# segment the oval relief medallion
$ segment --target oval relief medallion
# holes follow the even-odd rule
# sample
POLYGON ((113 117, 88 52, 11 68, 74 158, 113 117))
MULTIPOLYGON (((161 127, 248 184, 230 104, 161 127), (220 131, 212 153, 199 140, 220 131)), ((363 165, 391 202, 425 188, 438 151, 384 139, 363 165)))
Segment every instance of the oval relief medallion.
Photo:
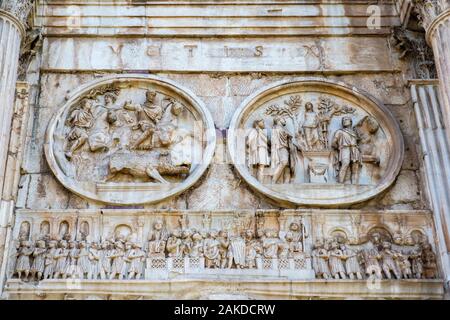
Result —
POLYGON ((370 199, 386 189, 393 183, 400 170, 404 152, 403 139, 398 125, 388 109, 373 98, 343 84, 315 79, 307 79, 277 83, 262 89, 244 101, 234 116, 228 134, 229 152, 240 175, 256 190, 286 206, 301 205, 336 207, 360 202, 370 199))
POLYGON ((47 160, 54 174, 65 187, 81 196, 106 203, 127 205, 132 204, 154 203, 176 195, 191 187, 205 172, 213 156, 216 140, 213 120, 203 103, 188 90, 184 89, 170 81, 152 76, 126 75, 105 78, 86 85, 75 92, 67 102, 53 117, 47 130, 45 151, 47 160))

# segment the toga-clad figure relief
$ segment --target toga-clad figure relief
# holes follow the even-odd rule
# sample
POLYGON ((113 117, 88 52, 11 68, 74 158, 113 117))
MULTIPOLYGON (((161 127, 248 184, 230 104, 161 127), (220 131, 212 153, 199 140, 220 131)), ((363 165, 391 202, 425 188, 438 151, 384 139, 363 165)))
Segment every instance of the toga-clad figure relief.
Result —
POLYGON ((256 94, 251 103, 244 102, 233 119, 228 137, 230 153, 238 171, 251 186, 266 195, 284 203, 331 206, 359 202, 369 199, 392 184, 401 167, 403 152, 403 139, 396 120, 385 107, 356 91, 348 92, 346 87, 321 81, 312 83, 299 81, 298 90, 291 84, 285 89, 279 89, 279 96, 272 90, 256 94))
POLYGON ((104 80, 105 84, 101 84, 74 95, 51 121, 48 131, 46 155, 53 172, 62 183, 74 192, 92 199, 110 203, 127 204, 154 202, 177 194, 194 183, 202 175, 212 157, 215 141, 214 132, 209 130, 213 125, 209 114, 195 97, 185 97, 177 87, 159 80, 123 76, 104 80))

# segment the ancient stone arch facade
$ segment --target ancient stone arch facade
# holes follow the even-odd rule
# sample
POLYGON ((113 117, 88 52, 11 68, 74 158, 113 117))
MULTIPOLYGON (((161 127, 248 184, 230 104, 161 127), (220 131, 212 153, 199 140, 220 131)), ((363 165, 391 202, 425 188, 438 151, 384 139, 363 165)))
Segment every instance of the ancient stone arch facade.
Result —
POLYGON ((384 1, 374 6, 371 0, 350 4, 346 1, 255 1, 254 5, 232 2, 183 1, 115 3, 86 0, 79 4, 68 1, 1 1, 0 6, 0 75, 1 129, 0 142, 0 292, 3 299, 209 299, 233 297, 237 299, 380 298, 444 299, 449 278, 450 218, 449 116, 448 1, 384 1), (123 283, 133 290, 123 292, 123 283))

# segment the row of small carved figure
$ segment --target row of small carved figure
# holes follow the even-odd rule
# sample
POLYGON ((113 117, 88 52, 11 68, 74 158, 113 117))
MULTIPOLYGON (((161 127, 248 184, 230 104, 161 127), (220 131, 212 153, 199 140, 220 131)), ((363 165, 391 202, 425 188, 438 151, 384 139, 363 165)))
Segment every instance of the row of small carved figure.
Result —
POLYGON ((426 242, 416 245, 412 248, 402 250, 401 246, 395 246, 390 241, 368 242, 364 248, 356 250, 344 244, 340 244, 336 241, 332 241, 325 244, 324 241, 318 240, 312 253, 312 258, 313 268, 317 278, 330 279, 330 278, 339 279, 362 279, 366 277, 370 279, 410 279, 414 278, 419 279, 433 279, 438 278, 436 258, 430 244, 426 242))
POLYGON ((27 240, 22 240, 17 248, 15 265, 13 275, 22 280, 33 280, 70 278, 89 279, 139 279, 143 276, 146 258, 154 259, 177 258, 187 257, 194 258, 204 258, 205 262, 204 268, 257 268, 257 258, 263 257, 267 259, 286 258, 294 258, 303 254, 303 246, 300 240, 301 233, 295 230, 287 232, 283 241, 278 235, 277 231, 269 229, 264 231, 257 239, 253 230, 246 230, 242 236, 229 237, 228 231, 209 231, 206 235, 194 230, 174 230, 170 235, 162 229, 155 229, 150 236, 146 251, 139 243, 128 241, 124 237, 118 236, 114 239, 106 240, 100 243, 70 240, 70 236, 66 236, 61 240, 39 239, 35 244, 27 240))
MULTIPOLYGON (((169 235, 161 229, 155 229, 150 236, 146 251, 137 243, 128 241, 123 237, 103 241, 101 244, 94 242, 89 244, 85 241, 71 241, 68 236, 63 240, 38 240, 34 246, 31 241, 21 241, 16 253, 17 258, 13 274, 24 280, 34 280, 68 278, 91 279, 142 279, 145 267, 145 259, 188 258, 204 258, 205 268, 247 268, 252 269, 257 268, 257 259, 304 259, 310 256, 303 251, 303 235, 296 226, 287 232, 282 240, 276 231, 268 229, 256 237, 253 230, 246 230, 242 236, 229 237, 227 231, 210 231, 205 236, 200 232, 193 230, 175 230, 169 235)), ((347 245, 334 239, 325 242, 318 240, 311 253, 314 270, 317 278, 354 279, 362 279, 366 276, 380 279, 403 278, 432 279, 437 277, 436 257, 429 243, 425 242, 409 247, 394 245, 389 241, 383 241, 375 237, 366 244, 358 246, 347 245)))
POLYGON ((125 279, 141 279, 144 268, 144 262, 146 254, 138 243, 132 243, 120 241, 116 241, 113 246, 108 242, 104 242, 100 244, 94 242, 89 244, 85 241, 49 240, 51 241, 38 240, 34 246, 31 241, 21 241, 16 254, 17 258, 14 269, 13 275, 22 280, 63 279, 71 278, 84 279, 125 279))

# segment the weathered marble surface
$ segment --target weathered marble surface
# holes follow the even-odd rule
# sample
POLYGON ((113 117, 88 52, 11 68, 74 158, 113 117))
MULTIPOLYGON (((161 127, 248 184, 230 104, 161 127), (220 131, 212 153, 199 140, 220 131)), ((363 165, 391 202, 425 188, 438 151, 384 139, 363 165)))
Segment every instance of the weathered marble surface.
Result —
POLYGON ((442 299, 444 294, 441 280, 425 281, 418 280, 399 282, 392 280, 383 280, 375 290, 368 290, 367 281, 336 281, 330 280, 312 281, 282 281, 262 280, 258 281, 234 280, 215 280, 186 280, 182 282, 171 281, 165 282, 153 281, 131 282, 125 281, 116 283, 112 282, 103 282, 93 281, 79 284, 75 283, 68 285, 66 281, 53 281, 43 282, 37 287, 15 280, 8 282, 8 298, 14 300, 115 300, 177 299, 226 300, 290 299, 307 300, 320 298, 345 300, 350 299, 383 299, 387 297, 397 299, 415 300, 442 299), (66 291, 68 287, 74 288, 77 293, 58 293, 66 291), (108 294, 99 293, 107 290, 108 294), (129 289, 124 291, 123 286, 129 289), (148 288, 154 288, 151 292, 148 288))

